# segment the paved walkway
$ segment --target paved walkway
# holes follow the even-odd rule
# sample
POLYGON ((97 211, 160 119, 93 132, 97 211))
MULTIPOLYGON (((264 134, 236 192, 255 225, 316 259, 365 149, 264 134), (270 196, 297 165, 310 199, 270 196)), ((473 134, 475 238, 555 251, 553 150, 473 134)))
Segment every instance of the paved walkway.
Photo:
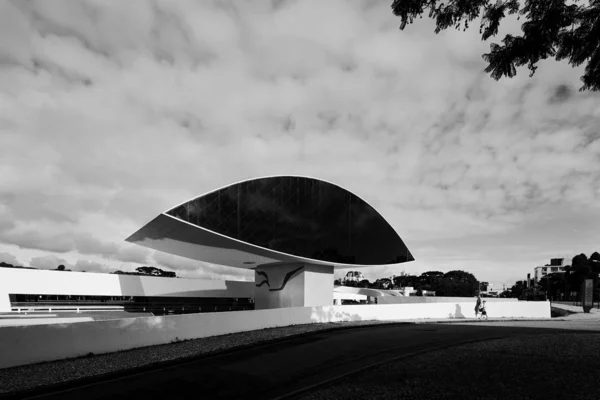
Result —
POLYGON ((592 308, 589 313, 583 313, 583 306, 577 306, 555 303, 551 303, 552 307, 574 313, 563 317, 559 317, 562 319, 569 320, 600 320, 600 310, 596 308, 592 308))
POLYGON ((489 339, 528 337, 572 330, 582 331, 582 325, 586 325, 588 333, 591 329, 600 329, 600 325, 596 324, 590 329, 588 321, 557 321, 553 323, 557 329, 549 329, 540 321, 523 321, 510 323, 484 322, 473 323, 463 320, 456 320, 460 323, 444 324, 406 324, 384 325, 362 329, 342 330, 318 333, 202 359, 190 361, 186 363, 88 385, 64 392, 43 395, 37 398, 66 400, 110 398, 114 400, 135 398, 154 399, 168 399, 188 398, 189 393, 200 393, 204 399, 217 398, 225 399, 254 398, 269 399, 315 385, 345 374, 422 351, 427 351, 449 345, 489 339))

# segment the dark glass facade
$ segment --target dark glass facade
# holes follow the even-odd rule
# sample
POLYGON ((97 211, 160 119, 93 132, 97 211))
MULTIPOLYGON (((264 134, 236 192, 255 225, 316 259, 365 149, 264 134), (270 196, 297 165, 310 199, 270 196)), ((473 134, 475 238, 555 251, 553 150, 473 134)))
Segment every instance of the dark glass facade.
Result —
POLYGON ((95 306, 99 307, 110 306, 123 306, 125 312, 149 312, 155 315, 181 314, 209 312, 254 310, 253 298, 221 298, 199 297, 159 297, 137 296, 100 296, 78 295, 49 295, 27 294, 10 294, 11 308, 33 308, 50 308, 54 306, 71 306, 75 308, 81 306, 95 306))
POLYGON ((282 176, 263 178, 242 182, 207 194, 168 211, 167 214, 217 233, 268 249, 292 255, 323 261, 348 264, 373 265, 401 263, 414 259, 399 236, 381 215, 359 197, 335 185, 311 178, 282 176))

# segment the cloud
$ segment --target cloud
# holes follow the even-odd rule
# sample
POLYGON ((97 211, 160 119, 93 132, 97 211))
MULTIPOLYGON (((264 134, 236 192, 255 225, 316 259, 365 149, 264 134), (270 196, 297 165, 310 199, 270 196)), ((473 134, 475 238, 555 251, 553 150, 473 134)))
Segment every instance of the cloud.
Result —
MULTIPOLYGON (((583 68, 546 60, 531 79, 523 68, 515 78, 495 81, 485 74, 481 55, 489 50, 489 43, 481 43, 477 29, 433 33, 434 23, 425 18, 401 31, 388 6, 367 2, 324 1, 317 6, 306 2, 245 3, 162 2, 39 2, 0 3, 0 90, 2 145, 0 149, 0 243, 20 246, 18 257, 37 251, 71 254, 82 259, 99 255, 107 267, 118 268, 120 262, 147 263, 149 253, 127 247, 123 240, 159 213, 194 196, 243 179, 274 174, 312 175, 334 182, 360 195, 385 216, 407 243, 420 264, 406 264, 406 268, 442 269, 443 258, 430 257, 427 249, 446 240, 459 241, 465 263, 477 252, 486 275, 500 276, 487 260, 495 250, 479 251, 472 238, 511 235, 517 238, 538 237, 534 219, 545 209, 558 221, 560 212, 578 208, 592 220, 600 216, 600 154, 598 93, 577 93, 583 68)), ((246 272, 154 254, 154 261, 181 273, 249 277, 246 272)), ((521 22, 509 17, 498 35, 518 30, 521 22)), ((538 255, 555 244, 532 239, 538 255)), ((559 241, 576 248, 579 242, 565 234, 559 241)), ((567 232, 577 222, 561 220, 561 227, 567 232)))
POLYGON ((19 263, 16 257, 12 254, 5 252, 0 252, 0 262, 3 262, 17 266, 19 263))
POLYGON ((91 254, 104 256, 109 258, 119 252, 119 246, 114 243, 104 242, 97 239, 93 237, 89 234, 79 234, 75 240, 75 245, 78 252, 82 254, 91 254))
POLYGON ((64 253, 73 250, 74 247, 72 238, 70 236, 63 234, 53 234, 51 233, 45 234, 37 230, 31 229, 26 229, 22 230, 0 234, 0 238, 4 243, 13 244, 25 249, 35 249, 44 250, 52 252, 64 253))
POLYGON ((78 271, 92 272, 101 273, 109 273, 115 270, 106 265, 95 261, 87 260, 79 260, 74 264, 73 270, 78 271))
POLYGON ((60 265, 65 265, 66 269, 70 269, 71 267, 67 261, 54 255, 49 255, 45 256, 33 257, 28 264, 32 267, 40 269, 56 269, 60 265))
POLYGON ((204 279, 239 280, 253 280, 254 276, 254 271, 231 267, 222 266, 193 260, 161 252, 154 252, 152 256, 153 260, 160 266, 165 267, 178 272, 178 276, 184 277, 204 279))
POLYGON ((142 247, 136 246, 121 248, 115 257, 117 260, 125 262, 132 262, 142 264, 147 264, 150 251, 142 247))

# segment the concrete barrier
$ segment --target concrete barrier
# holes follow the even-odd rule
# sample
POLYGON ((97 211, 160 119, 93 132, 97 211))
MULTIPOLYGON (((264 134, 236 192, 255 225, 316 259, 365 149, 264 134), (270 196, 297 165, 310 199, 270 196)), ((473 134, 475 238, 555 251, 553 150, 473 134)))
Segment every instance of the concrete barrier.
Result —
POLYGON ((254 282, 242 281, 229 281, 141 276, 68 271, 43 270, 12 268, 0 268, 0 312, 11 312, 10 294, 62 295, 83 296, 131 296, 154 297, 171 297, 175 298, 186 297, 254 298, 254 282))
MULTIPOLYGON (((429 303, 454 303, 458 302, 463 303, 472 303, 474 308, 476 301, 476 297, 459 297, 425 296, 384 296, 377 299, 379 304, 406 304, 429 303)), ((482 301, 486 301, 486 304, 495 303, 517 303, 519 300, 515 298, 485 298, 482 298, 482 301)))
MULTIPOLYGON (((146 346, 164 344, 179 340, 193 339, 253 330, 301 324, 369 320, 433 319, 466 318, 473 317, 474 302, 458 303, 433 303, 378 305, 357 305, 293 308, 178 315, 159 317, 149 317, 62 324, 0 327, 0 368, 82 356, 91 353, 100 354, 146 346)), ((534 318, 550 318, 550 302, 497 302, 488 305, 489 317, 534 318)))
POLYGON ((94 321, 94 319, 90 317, 72 317, 70 318, 28 318, 6 319, 0 319, 0 327, 11 326, 24 326, 37 325, 60 324, 68 324, 78 322, 87 322, 94 321))

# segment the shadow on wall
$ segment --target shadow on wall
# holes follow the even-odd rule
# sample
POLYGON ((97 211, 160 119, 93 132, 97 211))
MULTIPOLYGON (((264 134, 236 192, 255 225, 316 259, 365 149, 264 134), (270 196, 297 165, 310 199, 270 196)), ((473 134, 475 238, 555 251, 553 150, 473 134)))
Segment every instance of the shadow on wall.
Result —
POLYGON ((145 293, 141 278, 140 276, 130 275, 118 275, 119 279, 120 289, 121 287, 121 293, 136 293, 135 297, 136 296, 145 296, 145 293))
POLYGON ((360 321, 364 319, 358 314, 353 314, 353 313, 337 311, 329 307, 313 307, 310 315, 311 322, 316 323, 340 322, 342 321, 346 322, 351 321, 360 321))
POLYGON ((449 318, 459 319, 464 318, 466 318, 464 314, 462 313, 462 309, 460 305, 458 304, 455 305, 455 310, 454 314, 452 313, 449 314, 449 318))

